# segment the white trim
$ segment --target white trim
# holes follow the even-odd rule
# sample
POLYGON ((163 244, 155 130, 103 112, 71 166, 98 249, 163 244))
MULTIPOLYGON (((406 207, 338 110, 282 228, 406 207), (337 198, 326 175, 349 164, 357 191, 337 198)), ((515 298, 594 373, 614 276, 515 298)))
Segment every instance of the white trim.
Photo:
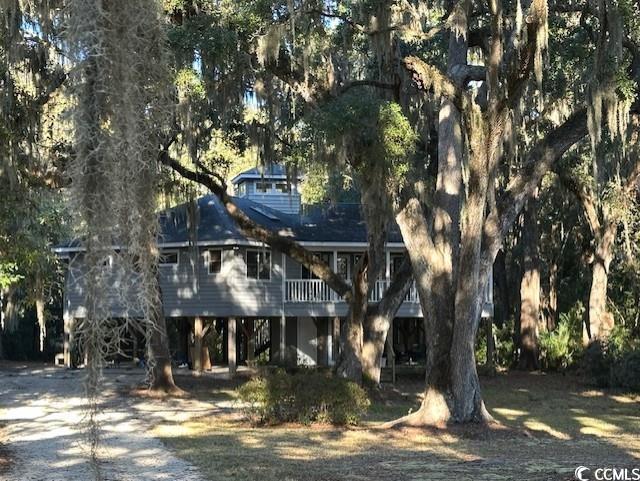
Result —
POLYGON ((241 180, 247 180, 245 179, 254 180, 259 180, 263 179, 268 180, 279 179, 277 180, 287 179, 287 176, 284 174, 267 174, 269 173, 261 174, 253 174, 241 173, 231 179, 231 183, 234 184, 241 180))
POLYGON ((388 250, 386 250, 385 255, 385 280, 390 281, 391 276, 390 276, 391 256, 391 252, 388 250))
POLYGON ((221 248, 209 248, 204 251, 205 265, 209 276, 214 276, 218 275, 222 272, 224 264, 224 250, 221 248), (220 270, 217 272, 212 272, 210 266, 211 268, 210 251, 220 251, 220 270))
MULTIPOLYGON (((319 241, 297 241, 299 245, 310 247, 322 247, 328 250, 336 248, 346 249, 351 248, 355 249, 368 247, 368 242, 341 242, 319 241)), ((257 241, 229 239, 221 241, 200 241, 195 245, 204 247, 211 246, 227 246, 268 247, 265 243, 257 241)), ((186 247, 190 247, 194 243, 187 241, 177 242, 158 243, 158 247, 162 249, 168 249, 186 247)), ((86 247, 56 247, 51 250, 56 253, 63 253, 82 252, 86 251, 86 247)), ((387 247, 402 249, 404 248, 404 244, 400 242, 394 242, 392 243, 387 243, 387 247)), ((114 250, 121 250, 122 246, 110 246, 114 250)))

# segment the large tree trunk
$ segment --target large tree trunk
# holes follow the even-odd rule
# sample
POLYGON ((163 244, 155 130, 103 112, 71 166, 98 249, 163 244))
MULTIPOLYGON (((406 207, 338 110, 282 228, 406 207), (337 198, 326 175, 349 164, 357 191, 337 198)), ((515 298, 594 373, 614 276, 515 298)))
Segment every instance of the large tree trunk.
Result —
POLYGON ((352 296, 349 305, 349 309, 342 338, 342 349, 335 370, 336 374, 341 377, 351 380, 359 384, 362 383, 362 373, 363 321, 366 314, 368 303, 367 256, 364 255, 357 267, 357 272, 353 279, 353 285, 352 296))
POLYGON ((183 391, 176 386, 172 373, 171 359, 168 344, 168 337, 166 327, 166 320, 163 313, 159 312, 154 321, 155 326, 150 326, 149 343, 151 370, 151 379, 150 390, 154 391, 158 391, 170 394, 179 394, 183 391))
POLYGON ((520 292, 521 307, 520 312, 520 349, 519 368, 527 370, 539 370, 538 329, 538 324, 540 316, 540 278, 538 248, 537 203, 535 197, 529 200, 524 213, 524 223, 522 232, 523 254, 523 267, 520 292))
POLYGON ((446 292, 437 289, 445 283, 433 281, 438 277, 451 276, 450 263, 445 261, 438 255, 430 237, 428 225, 422 207, 416 198, 409 200, 396 217, 410 258, 425 322, 426 346, 425 393, 421 407, 418 411, 396 421, 411 425, 442 424, 451 420, 452 397, 450 371, 450 353, 452 337, 452 291, 446 292))
POLYGON ((495 283, 495 287, 494 296, 496 297, 494 321, 497 326, 501 328, 509 319, 511 312, 511 300, 509 284, 508 280, 506 262, 504 250, 501 249, 498 253, 494 265, 493 276, 495 283))
POLYGON ((163 310, 162 296, 158 280, 157 291, 159 293, 157 306, 152 312, 153 318, 149 324, 148 328, 151 332, 147 333, 148 345, 148 354, 151 370, 151 377, 150 390, 175 395, 183 394, 182 390, 176 386, 173 376, 166 322, 163 310))
POLYGON ((368 309, 364 324, 364 339, 362 351, 362 363, 363 375, 365 379, 376 385, 380 384, 381 363, 386 344, 388 332, 397 311, 401 306, 413 280, 410 260, 406 259, 399 271, 395 275, 391 284, 378 305, 368 309))
POLYGON ((558 294, 559 272, 559 267, 557 259, 554 259, 549 266, 549 283, 548 306, 548 313, 546 326, 548 331, 552 331, 556 328, 558 320, 558 294))
POLYGON ((591 286, 589 296, 588 317, 589 337, 590 343, 599 340, 606 340, 612 329, 614 324, 613 316, 607 309, 607 294, 609 269, 613 256, 613 247, 616 230, 615 226, 608 226, 597 247, 595 257, 591 267, 592 275, 591 286))
POLYGON ((36 316, 39 328, 39 352, 43 354, 46 335, 46 319, 45 304, 46 306, 45 298, 44 285, 40 274, 37 274, 35 290, 36 288, 35 297, 36 316))
POLYGON ((475 341, 481 312, 485 282, 481 273, 481 259, 482 237, 485 214, 486 196, 489 180, 488 161, 492 158, 495 138, 485 139, 484 134, 474 142, 471 138, 471 149, 473 153, 469 163, 468 198, 465 206, 460 255, 460 267, 455 294, 455 319, 451 352, 451 379, 453 394, 453 420, 457 422, 484 422, 492 419, 486 409, 482 398, 475 357, 475 341), (487 147, 486 153, 481 147, 487 147))

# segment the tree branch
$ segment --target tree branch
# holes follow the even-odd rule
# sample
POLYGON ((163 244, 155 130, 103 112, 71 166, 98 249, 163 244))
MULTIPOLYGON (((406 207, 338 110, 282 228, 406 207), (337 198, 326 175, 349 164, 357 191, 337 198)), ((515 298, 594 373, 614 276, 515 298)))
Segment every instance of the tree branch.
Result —
POLYGON ((236 205, 223 186, 212 177, 204 172, 197 172, 185 167, 170 156, 167 149, 162 149, 158 159, 160 163, 172 169, 182 177, 186 179, 200 184, 207 188, 221 201, 230 217, 234 220, 244 235, 255 240, 263 242, 271 247, 284 253, 304 266, 325 282, 333 290, 343 297, 346 301, 350 300, 352 293, 351 286, 317 256, 303 247, 295 241, 270 230, 258 224, 249 217, 236 205))
POLYGON ((404 66, 412 75, 412 77, 418 89, 424 91, 433 92, 437 95, 442 95, 459 104, 462 98, 462 90, 457 87, 450 79, 437 68, 414 56, 410 56, 405 58, 403 62, 404 66))
POLYGON ((594 194, 592 190, 586 186, 580 184, 578 180, 568 172, 563 169, 554 169, 564 187, 571 191, 581 204, 583 212, 588 224, 594 239, 600 239, 601 223, 599 218, 594 194))
POLYGON ((547 134, 543 139, 539 141, 529 153, 525 164, 517 175, 508 185, 506 190, 497 201, 496 209, 492 210, 486 219, 483 231, 482 250, 482 256, 483 269, 492 265, 496 255, 505 238, 525 204, 527 199, 531 197, 544 176, 555 162, 572 146, 588 135, 586 109, 581 109, 569 117, 563 124, 547 134))
POLYGON ((343 85, 339 90, 338 95, 344 94, 351 89, 357 87, 365 86, 369 86, 381 89, 394 90, 398 88, 397 84, 381 82, 382 81, 370 80, 365 79, 363 80, 357 80, 351 81, 343 85))

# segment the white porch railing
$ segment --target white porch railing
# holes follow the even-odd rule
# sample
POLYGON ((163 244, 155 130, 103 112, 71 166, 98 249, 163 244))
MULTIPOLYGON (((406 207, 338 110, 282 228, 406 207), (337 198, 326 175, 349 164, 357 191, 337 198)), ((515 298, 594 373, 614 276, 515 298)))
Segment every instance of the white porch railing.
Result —
MULTIPOLYGON (((341 301, 340 296, 327 285, 324 281, 317 279, 294 280, 288 279, 285 282, 285 302, 299 303, 312 302, 334 302, 341 301)), ((390 285, 390 281, 384 280, 378 280, 369 297, 369 302, 379 302, 390 285)), ((411 302, 415 303, 419 302, 415 284, 412 284, 410 289, 405 298, 405 302, 411 302)))
MULTIPOLYGON (((392 281, 384 280, 378 280, 371 293, 369 297, 369 302, 379 302, 382 298, 389 287, 392 281)), ((419 300, 415 283, 412 283, 409 290, 406 295, 404 299, 405 302, 410 302, 415 303, 419 302, 419 300)))
POLYGON ((334 291, 323 281, 318 279, 299 280, 285 280, 285 302, 335 302, 340 300, 340 296, 334 291))

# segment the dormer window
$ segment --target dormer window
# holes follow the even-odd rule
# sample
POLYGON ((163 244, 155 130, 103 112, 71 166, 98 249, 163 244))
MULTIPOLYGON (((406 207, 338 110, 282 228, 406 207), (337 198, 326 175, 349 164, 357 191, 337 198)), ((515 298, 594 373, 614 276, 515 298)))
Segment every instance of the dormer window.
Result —
POLYGON ((275 186, 276 191, 282 193, 288 193, 291 191, 290 186, 288 183, 276 183, 275 186))
POLYGON ((266 193, 270 191, 273 185, 269 182, 256 182, 256 191, 262 193, 266 193))
POLYGON ((300 195, 298 191, 297 184, 303 177, 296 172, 296 177, 290 177, 286 170, 285 166, 273 164, 269 166, 257 167, 245 171, 237 175, 231 180, 234 194, 238 197, 287 214, 300 214, 300 195))

